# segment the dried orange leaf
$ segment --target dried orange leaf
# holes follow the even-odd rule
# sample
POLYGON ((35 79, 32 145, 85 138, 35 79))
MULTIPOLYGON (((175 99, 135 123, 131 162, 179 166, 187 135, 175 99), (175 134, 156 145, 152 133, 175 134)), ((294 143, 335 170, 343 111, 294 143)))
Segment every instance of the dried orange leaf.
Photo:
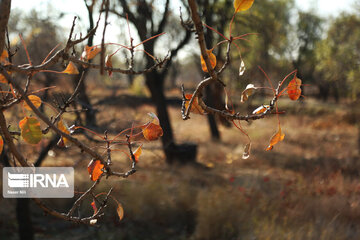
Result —
MULTIPOLYGON (((198 103, 198 97, 195 97, 192 103, 191 107, 190 112, 192 112, 196 114, 204 114, 205 111, 204 110, 198 103)), ((192 94, 186 94, 185 97, 186 100, 189 100, 185 102, 185 108, 188 108, 189 102, 192 97, 192 94)))
POLYGON ((101 162, 100 160, 91 160, 87 168, 90 175, 90 179, 93 181, 97 181, 102 174, 103 174, 103 170, 104 166, 101 162))
POLYGON ((4 142, 2 137, 0 134, 0 155, 2 153, 3 149, 4 142))
POLYGON ((253 114, 259 114, 263 113, 271 107, 268 105, 263 105, 255 109, 252 113, 253 114))
POLYGON ((137 163, 142 152, 142 145, 138 147, 133 153, 135 158, 135 162, 137 163))
MULTIPOLYGON (((209 58, 210 62, 212 68, 215 68, 217 62, 216 60, 216 56, 212 53, 212 49, 208 50, 206 50, 209 58)), ((206 66, 206 64, 202 55, 201 56, 201 63, 202 69, 204 72, 208 72, 208 70, 206 66)))
POLYGON ((242 159, 248 159, 250 157, 251 143, 250 141, 248 144, 247 143, 244 149, 242 159))
POLYGON ((234 0, 234 3, 233 4, 236 12, 244 11, 249 9, 253 4, 254 0, 234 0))
POLYGON ((156 140, 163 135, 163 131, 159 123, 159 119, 157 117, 154 113, 149 113, 147 114, 151 117, 151 121, 146 124, 145 123, 142 127, 141 125, 143 135, 146 140, 151 141, 156 140))
POLYGON ((258 89, 252 84, 248 84, 245 89, 242 93, 241 98, 241 102, 244 102, 248 100, 248 97, 252 95, 254 91, 254 90, 258 89))
POLYGON ((118 215, 120 221, 123 219, 124 215, 124 210, 122 206, 118 201, 117 203, 118 205, 116 211, 117 211, 117 215, 118 215))
POLYGON ((36 144, 40 142, 42 138, 42 132, 40 127, 40 123, 37 118, 33 117, 25 117, 19 122, 19 126, 21 130, 21 135, 26 142, 30 144, 36 144))
POLYGON ((77 68, 74 63, 70 61, 65 70, 63 71, 62 72, 62 73, 71 74, 79 74, 79 72, 77 68))
POLYGON ((300 88, 302 81, 298 78, 295 76, 289 83, 287 89, 288 95, 290 99, 295 101, 296 100, 301 96, 301 88, 300 88))
POLYGON ((143 135, 146 140, 151 141, 156 140, 163 135, 163 131, 160 125, 155 124, 150 122, 146 124, 141 127, 143 135))
POLYGON ((82 59, 87 60, 89 60, 95 57, 101 50, 102 49, 97 46, 94 46, 90 47, 86 45, 84 50, 82 54, 82 59))
MULTIPOLYGON (((58 122, 57 126, 59 130, 60 130, 65 133, 69 134, 71 133, 69 129, 66 124, 66 122, 65 124, 61 118, 58 122)), ((58 146, 63 147, 68 147, 70 145, 70 141, 66 138, 61 136, 58 143, 57 144, 58 146)))
MULTIPOLYGON (((41 97, 39 97, 35 95, 29 95, 28 98, 36 108, 39 108, 41 106, 42 102, 40 98, 41 97)), ((32 110, 29 105, 25 102, 23 102, 23 105, 25 109, 32 111, 32 110)))
POLYGON ((270 141, 270 142, 269 146, 265 149, 268 151, 272 149, 274 145, 283 140, 285 136, 285 134, 283 134, 280 127, 279 128, 279 129, 277 133, 273 135, 270 141))
MULTIPOLYGON (((111 68, 113 67, 111 59, 113 55, 107 55, 105 59, 105 63, 106 67, 111 68)), ((109 77, 112 77, 112 71, 110 70, 108 70, 108 73, 109 77)))

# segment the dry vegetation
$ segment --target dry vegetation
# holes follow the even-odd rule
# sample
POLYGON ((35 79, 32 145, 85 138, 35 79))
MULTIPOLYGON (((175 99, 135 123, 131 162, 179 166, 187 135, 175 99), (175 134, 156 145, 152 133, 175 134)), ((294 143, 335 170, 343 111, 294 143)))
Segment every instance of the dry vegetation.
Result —
MULTIPOLYGON (((119 223, 113 209, 108 208, 110 217, 102 219, 98 227, 76 226, 49 216, 45 218, 39 208, 33 207, 33 220, 37 239, 218 239, 342 239, 357 239, 360 235, 360 203, 359 164, 356 146, 357 127, 346 123, 347 110, 345 105, 324 104, 308 98, 304 104, 288 105, 286 100, 281 101, 282 109, 287 110, 287 116, 282 118, 282 128, 286 135, 285 140, 276 146, 272 152, 264 151, 276 125, 276 118, 269 118, 245 126, 253 140, 252 156, 246 160, 241 159, 245 137, 233 128, 221 127, 222 142, 211 142, 206 117, 193 115, 191 121, 182 122, 180 114, 180 105, 171 107, 170 111, 177 142, 198 142, 198 161, 201 165, 180 167, 166 165, 159 143, 146 144, 136 174, 125 180, 115 179, 101 183, 99 190, 114 186, 115 197, 123 204, 125 211, 125 219, 119 223), (303 115, 296 115, 300 107, 303 115)), ((96 106, 100 112, 97 122, 113 134, 130 125, 133 119, 141 121, 146 112, 153 111, 153 106, 146 101, 139 101, 139 105, 129 97, 119 97, 118 101, 107 101, 96 106)), ((86 167, 89 161, 75 147, 65 150, 55 149, 45 162, 44 166, 59 166, 76 164, 76 185, 80 191, 89 185, 86 167)), ((0 238, 17 239, 16 229, 15 201, 11 199, 1 199, 1 214, 0 225, 0 238)), ((93 102, 98 102, 106 96, 106 90, 110 96, 112 91, 104 89, 93 89, 93 102)), ((71 200, 52 200, 51 205, 58 209, 65 209, 72 205, 71 200)), ((114 160, 125 165, 129 160, 120 153, 114 160)), ((90 201, 82 206, 82 211, 91 213, 90 201)), ((23 146, 23 151, 35 151, 41 147, 23 146)), ((168 94, 180 96, 180 92, 172 92, 168 94)), ((116 96, 126 93, 118 91, 116 96)))

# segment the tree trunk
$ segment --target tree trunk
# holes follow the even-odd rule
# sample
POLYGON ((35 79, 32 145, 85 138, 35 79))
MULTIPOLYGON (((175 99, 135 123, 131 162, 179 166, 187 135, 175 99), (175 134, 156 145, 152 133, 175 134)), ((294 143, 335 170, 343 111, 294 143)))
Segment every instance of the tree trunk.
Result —
MULTIPOLYGON (((17 198, 16 201, 16 214, 18 226, 18 230, 19 238, 21 240, 33 240, 34 238, 34 234, 32 222, 31 218, 30 203, 30 199, 22 198, 17 198)), ((1 163, 6 167, 11 167, 9 160, 9 158, 6 152, 6 150, 3 150, 0 157, 1 163)), ((6 144, 5 142, 4 147, 4 149, 6 144)))
POLYGON ((158 118, 159 118, 160 124, 163 130, 163 135, 161 139, 167 163, 170 164, 177 162, 182 164, 190 162, 194 162, 196 159, 196 145, 189 144, 177 145, 175 143, 172 129, 169 116, 167 109, 167 104, 166 99, 164 93, 164 75, 158 73, 154 71, 145 75, 146 80, 146 84, 149 89, 151 93, 152 100, 155 105, 158 118))
MULTIPOLYGON (((220 135, 216 121, 215 116, 212 114, 208 114, 207 117, 210 129, 211 134, 211 138, 214 140, 220 140, 220 135)), ((214 104, 214 96, 212 88, 212 86, 206 86, 205 91, 206 98, 205 100, 208 106, 209 105, 211 107, 215 107, 214 104)))
POLYGON ((16 213, 18 224, 18 229, 20 240, 33 240, 34 238, 34 234, 32 224, 31 216, 30 203, 30 199, 26 198, 17 198, 16 201, 16 213))

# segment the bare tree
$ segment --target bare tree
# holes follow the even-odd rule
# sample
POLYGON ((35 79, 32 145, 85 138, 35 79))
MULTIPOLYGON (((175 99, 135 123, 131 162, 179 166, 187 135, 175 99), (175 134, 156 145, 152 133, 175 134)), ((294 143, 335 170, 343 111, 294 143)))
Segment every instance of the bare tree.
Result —
MULTIPOLYGON (((177 160, 181 162, 189 160, 189 154, 185 151, 181 149, 176 145, 167 108, 167 104, 164 92, 164 82, 170 68, 172 62, 171 60, 176 56, 180 49, 184 47, 186 43, 190 40, 191 32, 187 31, 184 31, 182 38, 178 41, 177 46, 170 50, 169 57, 169 61, 167 61, 162 69, 149 72, 145 74, 146 85, 150 91, 152 100, 154 102, 161 126, 164 130, 164 135, 162 138, 162 142, 167 162, 171 163, 177 160)), ((155 13, 153 10, 153 2, 144 0, 136 1, 136 7, 130 7, 129 2, 125 0, 118 0, 118 6, 114 5, 109 12, 111 12, 122 18, 126 18, 128 16, 129 21, 134 25, 141 41, 144 41, 151 36, 155 36, 164 32, 169 20, 170 10, 170 0, 166 0, 163 11, 161 14, 159 21, 155 22, 156 18, 155 13)), ((144 50, 154 56, 156 43, 161 40, 154 39, 156 40, 144 43, 144 50)), ((153 61, 151 58, 145 58, 145 65, 148 69, 153 61)))

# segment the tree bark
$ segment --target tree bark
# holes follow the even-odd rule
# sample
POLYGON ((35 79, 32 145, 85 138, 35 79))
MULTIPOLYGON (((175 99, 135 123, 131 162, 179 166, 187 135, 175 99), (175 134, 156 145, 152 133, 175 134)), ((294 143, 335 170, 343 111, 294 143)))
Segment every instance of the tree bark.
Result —
POLYGON ((16 213, 18 224, 18 229, 20 240, 33 240, 34 238, 34 234, 32 224, 31 216, 30 203, 30 199, 26 198, 20 198, 16 199, 16 213))
POLYGON ((172 152, 175 146, 173 132, 170 123, 170 119, 168 114, 167 107, 166 99, 164 93, 164 80, 162 75, 154 71, 145 75, 146 79, 146 84, 150 91, 152 100, 155 105, 160 124, 163 130, 163 135, 161 139, 164 150, 166 156, 167 162, 172 163, 174 160, 172 156, 172 152))
POLYGON ((10 16, 11 4, 11 0, 1 0, 0 3, 0 55, 2 54, 5 44, 5 33, 7 28, 9 16, 10 16))
MULTIPOLYGON (((218 126, 216 122, 215 116, 212 114, 208 114, 207 117, 210 129, 211 134, 211 138, 214 140, 220 140, 220 133, 218 129, 218 126)), ((205 90, 206 96, 205 100, 208 106, 212 107, 216 107, 214 105, 214 93, 211 85, 207 86, 206 86, 205 90)), ((216 100, 218 100, 217 98, 216 100)))

